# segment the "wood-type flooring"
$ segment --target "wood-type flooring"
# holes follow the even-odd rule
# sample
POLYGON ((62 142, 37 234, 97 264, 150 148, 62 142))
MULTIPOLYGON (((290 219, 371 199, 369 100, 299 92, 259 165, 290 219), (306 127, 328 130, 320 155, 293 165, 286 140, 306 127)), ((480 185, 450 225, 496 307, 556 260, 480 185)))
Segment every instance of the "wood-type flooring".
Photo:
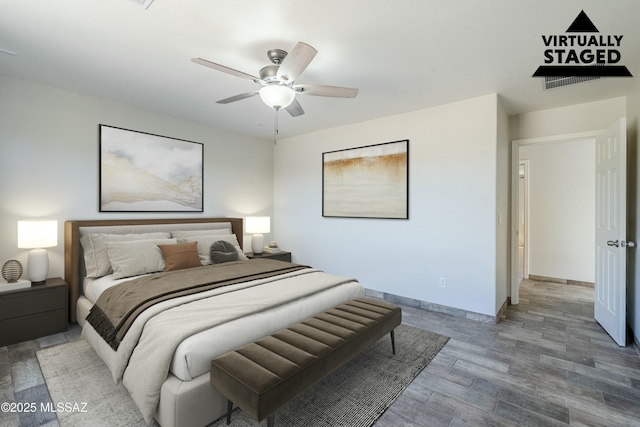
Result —
POLYGON ((526 280, 521 283, 520 303, 507 308, 505 317, 495 326, 403 306, 404 323, 452 337, 448 343, 376 423, 375 427, 400 426, 599 426, 640 426, 640 357, 634 345, 619 347, 593 318, 593 287, 526 280))

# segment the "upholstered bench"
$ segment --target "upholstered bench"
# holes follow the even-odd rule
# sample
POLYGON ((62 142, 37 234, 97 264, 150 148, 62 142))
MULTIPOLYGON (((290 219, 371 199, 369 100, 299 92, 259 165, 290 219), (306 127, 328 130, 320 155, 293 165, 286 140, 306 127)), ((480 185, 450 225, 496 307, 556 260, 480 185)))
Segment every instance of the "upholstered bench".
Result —
POLYGON ((270 335, 212 360, 210 378, 210 383, 228 399, 227 425, 231 420, 231 413, 234 403, 254 419, 259 422, 266 418, 269 427, 274 426, 274 414, 278 409, 305 390, 338 368, 390 332, 393 355, 395 352, 394 330, 401 322, 402 315, 400 307, 383 302, 367 299, 356 299, 270 335))

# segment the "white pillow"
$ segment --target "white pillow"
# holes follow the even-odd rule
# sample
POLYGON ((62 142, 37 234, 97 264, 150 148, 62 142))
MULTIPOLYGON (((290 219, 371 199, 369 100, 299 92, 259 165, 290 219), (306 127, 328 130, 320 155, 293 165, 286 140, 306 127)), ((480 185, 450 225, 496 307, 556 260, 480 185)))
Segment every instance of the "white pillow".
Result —
POLYGON ((113 278, 116 279, 161 271, 165 270, 165 263, 164 258, 158 244, 177 244, 177 239, 155 239, 148 240, 117 242, 106 242, 108 255, 113 271, 113 278))
POLYGON ((80 239, 84 254, 86 277, 101 277, 112 272, 112 268, 107 251, 107 242, 113 242, 132 241, 154 239, 168 239, 171 237, 169 232, 155 232, 153 233, 131 234, 87 234, 80 239))
POLYGON ((198 242, 197 246, 200 260, 203 265, 207 265, 211 264, 210 259, 210 248, 213 243, 217 241, 223 240, 233 244, 237 251, 239 256, 239 260, 249 260, 244 254, 236 237, 235 234, 228 234, 226 235, 215 235, 191 237, 180 239, 179 243, 188 243, 196 241, 198 242))
POLYGON ((231 230, 228 228, 224 229, 200 230, 194 230, 172 231, 170 235, 174 238, 181 239, 190 238, 200 236, 223 235, 227 235, 231 234, 231 230))

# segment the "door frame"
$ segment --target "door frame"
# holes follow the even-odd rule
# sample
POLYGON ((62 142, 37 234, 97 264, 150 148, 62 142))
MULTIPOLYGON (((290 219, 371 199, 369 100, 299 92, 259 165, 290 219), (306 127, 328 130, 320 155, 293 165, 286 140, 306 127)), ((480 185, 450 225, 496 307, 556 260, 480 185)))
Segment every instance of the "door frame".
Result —
MULTIPOLYGON (((529 160, 519 160, 518 165, 524 168, 523 178, 524 196, 524 232, 523 267, 523 279, 528 279, 529 275, 529 243, 530 239, 529 232, 529 215, 530 211, 529 200, 529 184, 530 164, 529 160)), ((518 220, 518 228, 516 232, 518 239, 518 247, 519 245, 519 217, 518 220)), ((518 192, 518 214, 519 212, 519 203, 520 201, 518 192)), ((518 185, 520 182, 520 178, 518 178, 518 185)))
POLYGON ((584 139, 595 139, 604 129, 599 130, 551 136, 514 140, 512 141, 511 150, 511 185, 510 240, 510 285, 509 290, 511 305, 515 305, 519 304, 519 289, 520 281, 518 273, 518 215, 519 187, 518 183, 519 177, 519 148, 526 145, 568 142, 584 139))

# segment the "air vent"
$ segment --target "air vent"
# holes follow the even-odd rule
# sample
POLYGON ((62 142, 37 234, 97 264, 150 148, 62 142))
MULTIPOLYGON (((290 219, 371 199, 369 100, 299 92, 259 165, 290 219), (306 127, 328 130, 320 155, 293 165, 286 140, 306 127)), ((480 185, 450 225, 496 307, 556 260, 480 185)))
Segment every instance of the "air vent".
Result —
POLYGON ((554 89, 566 86, 573 85, 586 82, 588 81, 601 79, 603 77, 597 76, 582 76, 578 77, 560 76, 545 76, 543 83, 543 89, 546 90, 554 89))

